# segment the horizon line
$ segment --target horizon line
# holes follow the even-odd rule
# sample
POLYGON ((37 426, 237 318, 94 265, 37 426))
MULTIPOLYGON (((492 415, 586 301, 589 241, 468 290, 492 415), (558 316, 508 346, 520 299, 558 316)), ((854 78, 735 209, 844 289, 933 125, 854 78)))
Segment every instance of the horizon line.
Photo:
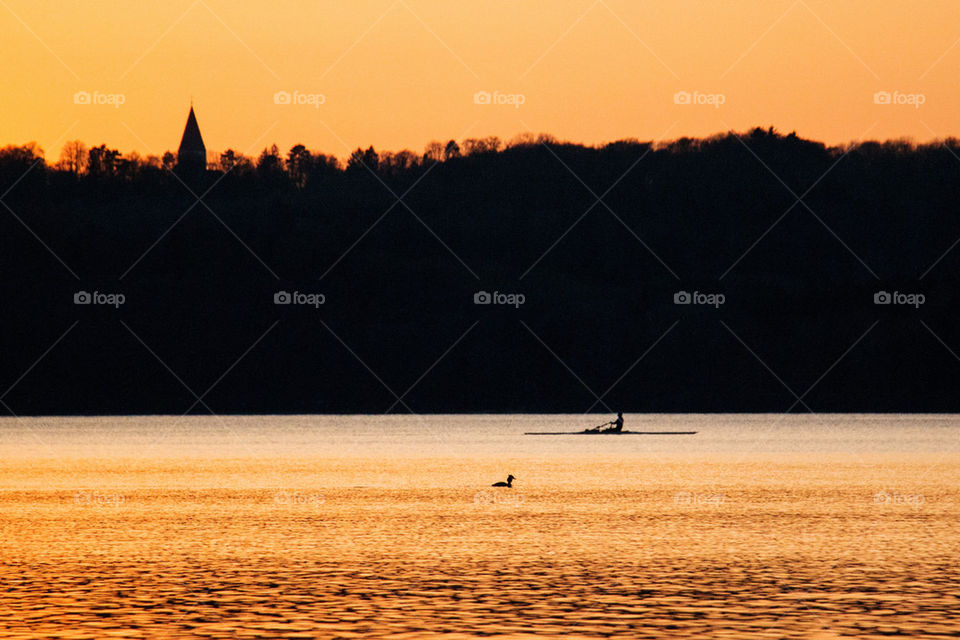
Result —
MULTIPOLYGON (((409 147, 398 149, 377 148, 374 144, 360 145, 350 152, 342 155, 311 148, 302 142, 293 143, 290 149, 302 144, 307 151, 344 160, 357 150, 363 151, 371 148, 380 153, 392 153, 412 152, 420 156, 425 154, 428 147, 436 142, 445 145, 451 142, 461 143, 471 140, 497 140, 503 146, 495 151, 500 152, 510 149, 549 143, 564 146, 577 146, 588 149, 599 149, 619 143, 649 145, 656 150, 662 149, 682 140, 698 142, 709 142, 732 135, 741 137, 759 130, 781 138, 794 137, 799 140, 822 145, 828 150, 844 149, 869 144, 905 143, 914 148, 929 146, 942 146, 949 141, 960 141, 960 134, 933 137, 921 140, 909 135, 903 135, 895 137, 852 140, 845 142, 829 143, 823 140, 803 137, 795 129, 786 134, 774 125, 756 125, 740 130, 730 128, 702 136, 684 135, 668 138, 655 138, 645 139, 634 136, 629 136, 595 142, 578 141, 560 138, 548 132, 521 131, 507 140, 496 135, 472 136, 459 139, 442 137, 433 139, 426 143, 423 150, 419 152, 409 147)), ((275 146, 282 152, 278 144, 274 142, 264 146, 262 151, 249 155, 229 145, 215 150, 208 148, 206 152, 208 161, 212 157, 217 158, 230 149, 244 157, 255 157, 275 146)), ((46 163, 49 159, 44 148, 34 139, 23 142, 6 142, 0 150, 34 146, 46 163)), ((142 158, 160 157, 167 152, 177 154, 176 148, 167 148, 160 154, 151 152, 143 153, 135 148, 121 153, 121 158, 135 154, 142 158)), ((60 150, 68 143, 79 142, 89 149, 104 146, 112 150, 119 150, 104 142, 91 145, 79 138, 63 141, 60 150)))

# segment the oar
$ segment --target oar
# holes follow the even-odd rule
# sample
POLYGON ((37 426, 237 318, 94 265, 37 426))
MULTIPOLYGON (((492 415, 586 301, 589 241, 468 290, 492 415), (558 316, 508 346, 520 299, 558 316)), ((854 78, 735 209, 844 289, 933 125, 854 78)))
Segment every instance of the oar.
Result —
POLYGON ((611 422, 604 423, 596 426, 592 428, 586 430, 586 431, 590 431, 601 428, 602 427, 613 424, 612 420, 611 422))

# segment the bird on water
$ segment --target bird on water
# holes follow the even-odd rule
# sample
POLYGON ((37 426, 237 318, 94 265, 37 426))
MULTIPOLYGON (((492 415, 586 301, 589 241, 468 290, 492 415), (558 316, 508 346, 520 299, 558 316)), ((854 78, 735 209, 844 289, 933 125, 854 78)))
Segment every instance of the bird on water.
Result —
POLYGON ((497 487, 503 487, 512 488, 512 481, 516 478, 512 475, 508 475, 506 482, 496 482, 490 486, 497 487))

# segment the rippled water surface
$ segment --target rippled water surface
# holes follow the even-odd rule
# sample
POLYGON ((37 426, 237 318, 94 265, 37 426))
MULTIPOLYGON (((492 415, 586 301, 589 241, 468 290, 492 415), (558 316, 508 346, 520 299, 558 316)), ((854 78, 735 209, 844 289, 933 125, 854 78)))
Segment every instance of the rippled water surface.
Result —
POLYGON ((517 637, 733 638, 957 637, 960 633, 960 418, 948 416, 627 416, 628 430, 698 430, 694 436, 524 436, 522 432, 576 430, 610 418, 589 416, 326 417, 87 418, 0 419, 0 636, 9 637, 397 638, 506 636, 517 637), (512 490, 489 487, 509 474, 517 476, 512 490))

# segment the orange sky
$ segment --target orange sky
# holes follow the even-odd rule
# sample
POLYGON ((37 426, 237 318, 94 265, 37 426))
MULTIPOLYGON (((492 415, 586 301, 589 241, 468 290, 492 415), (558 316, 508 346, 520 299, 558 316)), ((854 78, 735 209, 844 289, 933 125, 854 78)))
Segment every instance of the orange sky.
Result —
POLYGON ((224 0, 107 1, 103 0, 0 0, 0 77, 0 145, 36 140, 54 161, 64 140, 76 139, 144 154, 176 150, 192 95, 209 152, 231 147, 252 155, 274 141, 284 150, 297 143, 342 157, 358 145, 421 151, 429 140, 494 135, 507 139, 523 131, 547 132, 572 141, 596 143, 622 138, 661 139, 767 125, 836 144, 858 139, 910 137, 920 141, 960 134, 960 43, 960 3, 955 0, 748 0, 345 0, 340 2, 224 0), (278 90, 298 96, 305 104, 275 104, 278 90), (885 90, 904 104, 875 104, 874 93, 885 90), (484 90, 506 104, 475 104, 474 95, 484 90), (674 94, 684 91, 705 104, 675 104, 674 94), (84 91, 105 104, 75 104, 75 93, 84 91))

